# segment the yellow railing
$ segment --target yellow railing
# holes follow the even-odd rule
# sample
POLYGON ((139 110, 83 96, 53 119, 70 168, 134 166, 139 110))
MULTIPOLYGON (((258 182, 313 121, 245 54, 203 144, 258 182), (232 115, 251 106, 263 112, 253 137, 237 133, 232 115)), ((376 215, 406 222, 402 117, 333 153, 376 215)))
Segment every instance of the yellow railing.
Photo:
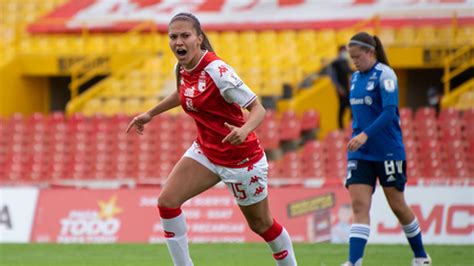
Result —
MULTIPOLYGON (((78 96, 79 88, 94 77, 101 74, 106 74, 110 72, 110 70, 106 60, 102 60, 103 55, 91 54, 72 65, 70 69, 71 73, 71 82, 69 86, 71 94, 71 101, 78 96)), ((145 52, 151 55, 157 47, 156 41, 156 26, 154 22, 150 21, 146 21, 139 24, 124 34, 122 40, 128 42, 137 37, 144 32, 149 32, 146 35, 146 40, 149 44, 144 46, 150 50, 140 51, 138 53, 145 52)), ((115 47, 121 43, 115 43, 115 47)), ((143 48, 143 43, 139 45, 143 48)), ((87 32, 82 33, 87 35, 87 32)))
MULTIPOLYGON (((460 103, 459 102, 460 98, 461 97, 466 93, 470 91, 474 92, 474 78, 471 78, 471 79, 465 82, 461 85, 448 94, 443 96, 442 98, 441 105, 442 108, 447 108, 455 106, 460 103)), ((473 109, 474 105, 470 107, 473 109)))
POLYGON ((119 79, 125 76, 129 73, 134 69, 138 68, 144 61, 151 56, 148 54, 142 54, 130 62, 120 69, 112 73, 108 78, 101 81, 94 86, 83 93, 80 96, 70 100, 66 107, 66 113, 70 115, 76 112, 79 112, 88 101, 98 96, 107 88, 109 84, 112 80, 119 79))
POLYGON ((444 94, 445 96, 451 93, 451 88, 450 84, 452 79, 458 76, 470 68, 474 66, 474 45, 465 46, 460 48, 456 52, 449 56, 444 60, 444 74, 442 80, 444 84, 444 94))

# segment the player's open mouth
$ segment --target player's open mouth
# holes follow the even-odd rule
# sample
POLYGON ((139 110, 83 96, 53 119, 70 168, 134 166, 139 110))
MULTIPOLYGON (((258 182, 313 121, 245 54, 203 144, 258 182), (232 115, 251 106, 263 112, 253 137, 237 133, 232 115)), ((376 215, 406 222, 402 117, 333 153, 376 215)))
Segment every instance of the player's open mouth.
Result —
POLYGON ((176 53, 180 56, 185 56, 187 54, 187 50, 180 48, 179 47, 176 51, 176 53))

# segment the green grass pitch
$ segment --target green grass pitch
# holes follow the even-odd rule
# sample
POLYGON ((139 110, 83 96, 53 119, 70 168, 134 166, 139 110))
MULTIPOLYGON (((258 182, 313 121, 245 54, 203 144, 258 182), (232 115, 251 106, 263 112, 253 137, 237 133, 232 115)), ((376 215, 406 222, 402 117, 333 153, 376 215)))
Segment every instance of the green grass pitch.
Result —
MULTIPOLYGON (((162 244, 97 244, 93 245, 83 244, 66 244, 62 245, 54 244, 1 244, 0 249, 0 265, 5 266, 127 266, 163 266, 172 265, 166 246, 162 244)), ((263 244, 191 244, 190 249, 195 266, 271 266, 275 265, 269 251, 268 247, 263 244)), ((320 266, 339 265, 346 260, 347 245, 323 244, 295 244, 296 255, 300 266, 320 266)), ((374 266, 391 265, 396 266, 411 265, 411 252, 408 245, 381 245, 369 244, 366 249, 364 261, 364 266, 374 266)), ((453 245, 430 245, 426 247, 433 260, 433 265, 460 266, 474 265, 474 245, 457 246, 453 245)))

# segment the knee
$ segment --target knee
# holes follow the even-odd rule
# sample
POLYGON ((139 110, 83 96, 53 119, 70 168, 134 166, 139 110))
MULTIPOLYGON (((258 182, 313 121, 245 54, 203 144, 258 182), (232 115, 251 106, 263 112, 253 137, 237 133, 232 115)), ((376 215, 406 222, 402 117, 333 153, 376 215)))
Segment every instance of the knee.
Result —
POLYGON ((412 212, 411 211, 407 205, 403 202, 390 202, 390 204, 389 204, 393 212, 398 218, 402 218, 408 215, 412 212))
POLYGON ((178 208, 183 204, 179 202, 176 199, 171 196, 160 194, 157 201, 157 206, 168 208, 178 208))
POLYGON ((355 198, 352 202, 352 204, 353 212, 355 216, 364 215, 368 215, 370 210, 370 203, 362 200, 356 199, 355 198))
POLYGON ((271 219, 267 219, 263 217, 258 217, 260 218, 255 218, 248 222, 250 229, 257 234, 261 235, 262 234, 268 230, 273 224, 273 220, 271 219))

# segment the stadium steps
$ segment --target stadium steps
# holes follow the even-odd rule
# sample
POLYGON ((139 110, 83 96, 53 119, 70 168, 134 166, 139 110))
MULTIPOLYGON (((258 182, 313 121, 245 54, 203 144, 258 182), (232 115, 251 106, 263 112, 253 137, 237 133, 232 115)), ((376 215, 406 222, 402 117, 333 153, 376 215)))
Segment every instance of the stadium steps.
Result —
POLYGON ((472 78, 461 85, 448 94, 443 96, 441 104, 443 108, 453 107, 457 109, 462 110, 470 109, 474 107, 474 78, 472 78))
POLYGON ((132 115, 140 113, 149 109, 156 105, 163 96, 162 90, 164 87, 163 80, 168 80, 168 88, 174 89, 175 85, 174 80, 174 73, 164 73, 161 71, 163 63, 163 59, 157 56, 153 57, 145 56, 129 63, 124 67, 89 89, 75 99, 69 102, 67 108, 69 114, 80 112, 88 116, 99 114, 111 115, 121 113, 132 115))
POLYGON ((474 91, 474 78, 472 78, 472 72, 474 68, 474 44, 464 46, 451 55, 445 58, 444 74, 442 80, 444 84, 444 95, 440 105, 444 108, 451 107, 456 107, 460 109, 468 109, 474 107, 474 103, 471 96, 474 91), (466 80, 460 85, 452 90, 451 86, 452 81, 456 78, 463 78, 466 80), (467 79, 463 77, 463 76, 470 77, 467 79))

